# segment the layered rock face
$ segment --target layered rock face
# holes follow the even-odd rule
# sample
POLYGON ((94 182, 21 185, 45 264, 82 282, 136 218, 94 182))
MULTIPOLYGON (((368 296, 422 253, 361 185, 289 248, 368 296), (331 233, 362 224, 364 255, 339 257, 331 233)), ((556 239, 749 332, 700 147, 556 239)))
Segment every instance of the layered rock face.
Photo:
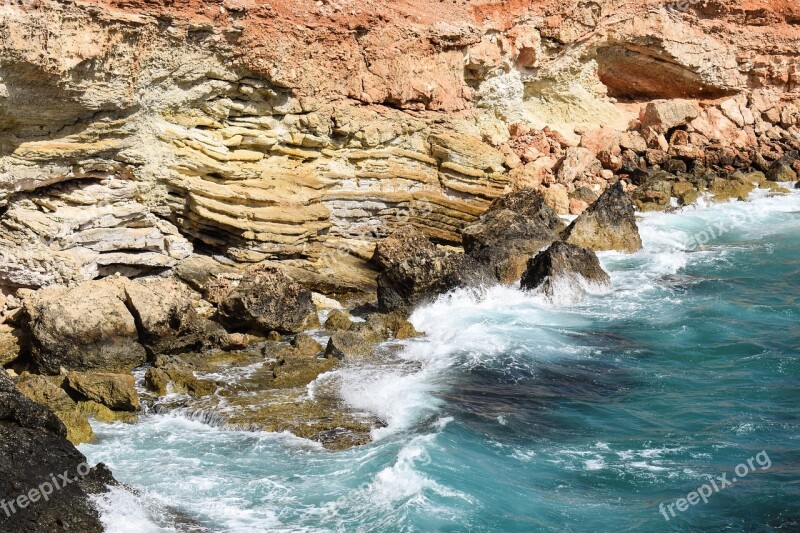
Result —
POLYGON ((277 260, 328 277, 332 289, 357 279, 377 240, 409 221, 439 243, 460 244, 461 232, 501 194, 527 187, 540 189, 556 212, 580 212, 604 189, 615 172, 651 157, 696 158, 724 165, 728 147, 746 155, 758 149, 773 161, 797 144, 800 10, 793 2, 712 0, 676 11, 655 0, 579 2, 400 1, 392 3, 228 0, 184 0, 167 4, 147 0, 31 1, 0 6, 0 284, 4 292, 96 278, 118 272, 130 276, 167 272, 194 251, 221 255, 241 265, 277 260), (689 101, 669 108, 646 106, 658 99, 689 101))

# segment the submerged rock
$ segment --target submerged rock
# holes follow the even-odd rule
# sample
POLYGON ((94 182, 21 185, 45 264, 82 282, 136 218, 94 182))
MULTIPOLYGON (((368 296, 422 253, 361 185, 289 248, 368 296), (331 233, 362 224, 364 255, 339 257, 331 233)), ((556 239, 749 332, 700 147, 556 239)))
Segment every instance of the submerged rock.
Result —
POLYGON ((10 502, 47 482, 52 483, 52 477, 67 472, 75 481, 52 490, 47 499, 28 500, 25 508, 16 507, 16 512, 0 512, 0 530, 10 533, 48 533, 65 530, 78 531, 82 533, 102 533, 104 529, 96 509, 90 499, 90 495, 106 492, 108 485, 116 484, 110 472, 102 463, 90 469, 86 463, 86 459, 67 439, 67 431, 62 422, 45 407, 27 398, 17 390, 5 372, 0 369, 0 456, 4 458, 0 463, 0 500, 10 502))
POLYGON ((120 279, 108 279, 99 281, 90 281, 73 288, 51 287, 37 291, 25 301, 25 315, 24 326, 31 339, 31 357, 40 369, 46 373, 57 374, 62 366, 70 370, 124 372, 130 371, 146 361, 146 352, 139 342, 135 320, 127 308, 124 285, 120 279))
POLYGON ((601 286, 610 284, 610 279, 607 273, 603 270, 595 253, 590 249, 558 241, 546 250, 539 253, 529 261, 528 267, 521 280, 521 287, 526 290, 538 290, 548 296, 554 296, 558 288, 569 286, 580 286, 586 282, 601 286))
POLYGON ((628 252, 636 252, 642 248, 642 243, 636 223, 633 205, 630 198, 623 189, 622 183, 619 182, 606 190, 594 204, 571 223, 563 233, 562 238, 565 242, 574 245, 589 248, 596 251, 613 250, 628 252))
POLYGON ((284 334, 301 332, 318 324, 316 310, 310 291, 302 287, 278 268, 269 267, 263 270, 250 272, 244 277, 238 287, 231 292, 222 302, 219 307, 219 319, 228 327, 235 330, 247 330, 263 333, 273 330, 284 334))

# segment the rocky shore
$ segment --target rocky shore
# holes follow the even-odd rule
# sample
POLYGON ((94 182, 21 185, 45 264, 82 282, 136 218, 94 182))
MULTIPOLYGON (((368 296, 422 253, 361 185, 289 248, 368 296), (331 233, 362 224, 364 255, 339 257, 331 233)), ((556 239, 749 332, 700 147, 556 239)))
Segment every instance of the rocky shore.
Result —
MULTIPOLYGON (((699 202, 744 200, 757 188, 784 195, 800 174, 800 9, 790 3, 713 0, 678 13, 655 1, 556 2, 404 1, 392 3, 210 1, 42 1, 0 6, 0 287, 0 408, 5 409, 0 444, 8 452, 0 498, 13 498, 39 478, 76 468, 82 458, 73 445, 92 440, 91 420, 134 424, 142 414, 173 411, 213 424, 244 430, 286 431, 334 450, 365 444, 386 421, 346 406, 337 388, 335 370, 345 365, 393 363, 392 352, 421 333, 407 320, 413 309, 455 288, 507 284, 552 298, 563 285, 575 288, 574 295, 609 284, 595 251, 635 252, 642 248, 636 213, 671 210, 699 202)), ((48 502, 6 517, 9 531, 102 530, 87 497, 115 481, 102 465, 48 502)))

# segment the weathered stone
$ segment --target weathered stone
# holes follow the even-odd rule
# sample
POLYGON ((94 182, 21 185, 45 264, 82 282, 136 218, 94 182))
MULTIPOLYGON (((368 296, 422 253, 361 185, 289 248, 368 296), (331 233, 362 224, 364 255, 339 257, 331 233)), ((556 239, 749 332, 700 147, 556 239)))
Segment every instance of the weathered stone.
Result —
POLYGON ((739 179, 726 179, 717 177, 712 180, 707 188, 716 201, 727 201, 731 199, 737 199, 741 201, 746 201, 750 193, 756 188, 753 183, 743 181, 739 179))
POLYGON ((292 345, 297 351, 299 353, 303 355, 317 355, 323 351, 323 346, 312 337, 304 334, 298 334, 292 341, 292 345))
POLYGON ((87 282, 73 288, 53 287, 39 290, 25 301, 25 329, 31 340, 31 358, 43 371, 54 374, 62 368, 81 371, 129 371, 147 361, 145 351, 138 341, 138 333, 134 319, 126 306, 124 286, 118 279, 87 282))
POLYGON ((607 273, 601 267, 596 255, 592 250, 559 241, 529 260, 528 267, 521 280, 521 287, 526 290, 538 290, 548 296, 554 296, 558 290, 579 287, 586 283, 602 286, 610 285, 610 279, 607 273))
POLYGON ((353 322, 350 317, 346 312, 339 310, 332 310, 329 314, 324 324, 325 329, 331 331, 348 330, 353 322))
POLYGON ((374 344, 366 339, 362 334, 352 331, 341 331, 333 334, 330 338, 325 351, 326 357, 334 357, 340 359, 348 359, 361 358, 369 356, 373 353, 374 348, 374 344))
POLYGON ((653 178, 643 184, 631 195, 634 205, 641 211, 665 211, 670 205, 670 199, 672 195, 672 185, 670 180, 653 178))
POLYGON ((127 306, 136 321, 140 341, 151 355, 200 351, 217 346, 225 345, 228 341, 226 332, 218 324, 198 316, 193 307, 193 302, 197 297, 186 285, 174 279, 152 278, 146 279, 129 280, 124 285, 127 306))
POLYGON ((641 125, 645 128, 651 128, 660 133, 665 133, 675 127, 685 125, 700 115, 701 109, 696 101, 675 99, 677 100, 660 100, 648 103, 643 110, 640 116, 641 125))
POLYGON ((419 253, 430 253, 435 249, 435 245, 429 240, 427 236, 414 226, 407 224, 398 229, 386 238, 378 242, 373 255, 371 261, 379 270, 384 270, 391 267, 412 255, 419 253))
POLYGON ((8 502, 26 490, 50 479, 52 475, 65 472, 77 480, 53 492, 47 501, 41 501, 28 506, 23 512, 11 513, 0 513, 0 530, 12 533, 43 533, 66 530, 65 524, 69 524, 69 530, 90 533, 101 533, 104 529, 89 495, 106 492, 106 486, 116 484, 106 466, 100 463, 95 467, 78 470, 79 466, 86 462, 86 458, 67 440, 67 431, 63 423, 48 409, 27 398, 15 388, 8 376, 0 369, 0 456, 4 457, 0 465, 0 496, 8 502))
POLYGON ((771 181, 778 182, 795 182, 799 177, 792 167, 790 163, 780 160, 773 164, 766 174, 766 178, 771 181))
POLYGON ((94 401, 113 410, 128 411, 137 411, 139 407, 139 398, 135 388, 133 376, 125 374, 91 373, 70 372, 66 378, 65 384, 67 388, 85 400, 94 401))
POLYGON ((23 332, 19 329, 6 325, 0 323, 0 366, 5 366, 15 361, 22 353, 27 344, 27 339, 23 336, 23 332))
POLYGON ((385 312, 400 311, 409 312, 416 306, 429 301, 457 287, 480 282, 483 269, 473 260, 461 254, 438 251, 426 256, 419 255, 408 259, 378 275, 378 307, 385 312))
POLYGON ((625 192, 620 181, 606 190, 594 204, 569 225, 562 234, 562 239, 569 244, 587 247, 594 250, 615 250, 627 252, 634 252, 641 249, 642 245, 635 219, 634 209, 629 196, 625 192))
POLYGON ((223 300, 219 307, 219 319, 228 327, 235 330, 249 330, 262 333, 272 330, 282 333, 298 333, 319 323, 310 292, 295 282, 278 268, 267 268, 263 270, 249 272, 242 280, 238 287, 223 300))

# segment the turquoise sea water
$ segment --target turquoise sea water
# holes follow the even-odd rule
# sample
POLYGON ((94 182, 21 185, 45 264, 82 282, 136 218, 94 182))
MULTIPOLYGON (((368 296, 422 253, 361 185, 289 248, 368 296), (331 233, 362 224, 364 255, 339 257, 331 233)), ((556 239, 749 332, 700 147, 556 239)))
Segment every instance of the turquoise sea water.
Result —
POLYGON ((340 370, 319 378, 337 386, 352 408, 379 414, 389 425, 375 432, 373 445, 333 453, 290 435, 228 431, 170 415, 147 415, 137 425, 95 425, 99 440, 80 448, 92 462, 106 461, 118 479, 139 490, 139 498, 118 490, 99 501, 110 531, 179 531, 163 508, 175 507, 211 531, 240 532, 265 531, 800 531, 800 193, 786 197, 756 196, 751 202, 725 204, 646 216, 639 224, 646 249, 634 255, 601 254, 601 261, 612 277, 612 289, 571 305, 571 293, 550 302, 509 287, 456 292, 413 314, 413 321, 428 337, 407 342, 399 355, 387 356, 386 364, 340 370), (729 481, 741 463, 748 471, 735 482, 666 521, 660 509, 724 474, 729 481))

